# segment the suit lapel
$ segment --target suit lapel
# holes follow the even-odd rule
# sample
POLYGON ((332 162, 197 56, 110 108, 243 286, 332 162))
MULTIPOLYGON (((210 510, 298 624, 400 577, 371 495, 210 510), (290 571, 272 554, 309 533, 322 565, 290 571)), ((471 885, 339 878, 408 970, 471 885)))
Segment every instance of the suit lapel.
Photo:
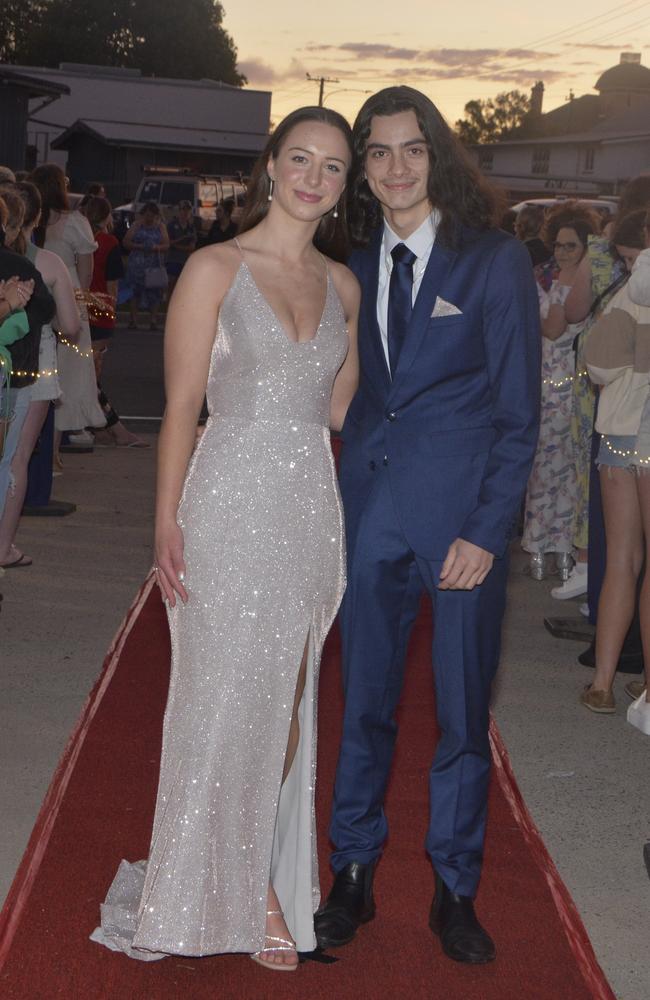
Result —
POLYGON ((416 300, 405 341, 400 354, 391 390, 392 397, 413 363, 425 335, 434 306, 440 290, 457 256, 457 252, 441 246, 436 240, 432 249, 416 300))

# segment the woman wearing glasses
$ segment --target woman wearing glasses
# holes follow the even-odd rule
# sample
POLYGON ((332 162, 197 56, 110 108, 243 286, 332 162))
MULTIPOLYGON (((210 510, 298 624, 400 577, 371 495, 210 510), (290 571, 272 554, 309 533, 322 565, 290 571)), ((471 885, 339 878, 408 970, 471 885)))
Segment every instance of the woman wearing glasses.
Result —
POLYGON ((534 579, 541 580, 550 572, 557 572, 562 580, 567 578, 573 562, 573 525, 576 494, 575 469, 571 431, 572 385, 575 369, 574 340, 583 324, 569 324, 565 316, 564 305, 587 247, 588 236, 599 231, 599 220, 595 213, 575 202, 566 202, 549 212, 541 237, 554 254, 551 263, 539 270, 538 279, 542 333, 542 393, 540 433, 537 451, 527 490, 522 546, 530 555, 530 572, 534 579), (552 553, 555 558, 555 566, 550 559, 552 553))

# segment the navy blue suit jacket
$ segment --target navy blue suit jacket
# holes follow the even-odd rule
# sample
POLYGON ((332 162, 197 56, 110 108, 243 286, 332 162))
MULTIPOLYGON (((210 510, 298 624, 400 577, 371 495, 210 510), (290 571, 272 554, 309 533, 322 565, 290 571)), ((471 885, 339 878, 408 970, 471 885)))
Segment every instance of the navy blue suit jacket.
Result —
POLYGON ((501 557, 513 532, 535 452, 540 410, 540 336, 538 300, 529 255, 523 244, 499 230, 480 232, 462 229, 457 250, 434 244, 413 310, 412 319, 392 381, 386 364, 376 313, 381 229, 377 230, 367 250, 355 251, 348 263, 362 285, 362 300, 359 326, 360 384, 341 431, 344 443, 339 477, 346 514, 349 547, 352 554, 358 518, 381 465, 386 466, 396 510, 408 544, 419 557, 443 560, 452 541, 459 536, 501 557), (459 308, 460 314, 431 317, 438 297, 459 308))

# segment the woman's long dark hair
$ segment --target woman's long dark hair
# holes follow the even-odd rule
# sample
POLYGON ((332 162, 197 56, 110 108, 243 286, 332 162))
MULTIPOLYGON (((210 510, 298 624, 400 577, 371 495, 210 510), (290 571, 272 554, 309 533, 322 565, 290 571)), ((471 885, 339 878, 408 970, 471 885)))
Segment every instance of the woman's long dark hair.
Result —
POLYGON ((62 212, 69 211, 69 204, 67 194, 66 179, 63 170, 56 164, 48 163, 38 167, 30 174, 28 179, 36 185, 40 192, 42 200, 42 212, 40 222, 34 233, 36 244, 42 247, 44 243, 51 210, 62 212))
POLYGON ((27 181, 17 181, 13 186, 15 190, 23 200, 25 207, 25 215, 23 221, 23 229, 31 226, 36 222, 42 210, 42 199, 38 188, 34 183, 27 181))
POLYGON ((106 219, 111 215, 112 207, 109 201, 105 197, 91 195, 87 203, 85 214, 88 221, 91 226, 93 233, 97 233, 106 219))
POLYGON ((22 233, 22 228, 25 215, 25 204, 15 188, 15 184, 7 182, 0 185, 0 195, 1 195, 8 214, 5 228, 18 229, 18 233, 9 249, 24 256, 26 247, 25 240, 22 233))
MULTIPOLYGON (((267 215, 269 208, 270 179, 267 170, 269 159, 276 158, 289 133, 295 126, 307 122, 319 122, 337 128, 342 134, 353 156, 352 131, 346 119, 338 113, 325 107, 310 106, 297 109, 282 120, 271 135, 263 152, 254 167, 247 188, 246 202, 238 227, 238 232, 243 233, 253 228, 267 215)), ((345 197, 341 197, 338 206, 338 218, 334 218, 332 210, 322 217, 314 237, 314 243, 318 250, 335 260, 346 261, 349 253, 349 243, 345 197)))
POLYGON ((610 247, 623 246, 638 249, 645 249, 646 227, 648 214, 645 208, 641 208, 622 216, 617 216, 610 237, 610 247))
POLYGON ((636 177, 629 181, 625 186, 618 205, 617 214, 617 218, 621 219, 635 211, 643 208, 650 209, 650 174, 644 174, 636 177))
POLYGON ((444 245, 454 246, 457 241, 459 223, 479 231, 498 225, 506 203, 503 196, 484 179, 464 148, 431 100, 420 92, 407 86, 396 86, 383 89, 368 99, 360 109, 353 127, 354 157, 348 185, 348 211, 352 241, 359 246, 367 246, 372 231, 382 222, 381 205, 372 193, 365 177, 366 150, 373 116, 389 116, 410 110, 414 112, 429 153, 428 197, 431 203, 440 213, 439 236, 444 245))

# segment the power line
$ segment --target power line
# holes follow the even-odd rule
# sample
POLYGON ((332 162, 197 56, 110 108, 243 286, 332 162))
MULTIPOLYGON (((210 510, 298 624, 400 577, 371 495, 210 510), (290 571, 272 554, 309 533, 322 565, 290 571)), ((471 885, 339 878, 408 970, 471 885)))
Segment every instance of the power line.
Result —
MULTIPOLYGON (((585 43, 595 44, 602 39, 610 39, 626 33, 644 25, 649 21, 646 17, 643 20, 629 24, 622 28, 614 32, 610 31, 593 39, 586 39, 585 43)), ((507 74, 509 70, 520 72, 533 69, 530 57, 520 57, 520 60, 515 60, 513 64, 507 68, 499 71, 507 74)), ((473 74, 473 78, 478 79, 489 79, 493 77, 495 70, 484 70, 484 71, 473 74)), ((640 6, 649 6, 645 3, 640 6)), ((629 10, 628 14, 633 12, 629 10)))
POLYGON ((596 43, 602 40, 615 38, 619 35, 646 25, 650 19, 646 17, 632 24, 628 24, 625 28, 616 31, 612 33, 609 32, 594 39, 589 39, 589 43, 596 43))
POLYGON ((308 73, 306 73, 306 78, 311 82, 319 83, 319 97, 318 106, 322 108, 323 104, 324 87, 325 83, 340 83, 339 79, 330 78, 322 76, 318 77, 313 77, 308 73))
POLYGON ((627 2, 617 7, 611 8, 599 14, 587 19, 584 19, 559 31, 543 37, 533 42, 518 46, 513 46, 510 48, 533 49, 559 38, 567 33, 572 34, 583 30, 585 26, 603 18, 608 18, 602 23, 608 23, 608 20, 615 19, 632 13, 636 10, 647 5, 647 1, 633 6, 638 0, 627 0, 627 2), (632 6, 632 10, 626 11, 624 8, 632 6))

